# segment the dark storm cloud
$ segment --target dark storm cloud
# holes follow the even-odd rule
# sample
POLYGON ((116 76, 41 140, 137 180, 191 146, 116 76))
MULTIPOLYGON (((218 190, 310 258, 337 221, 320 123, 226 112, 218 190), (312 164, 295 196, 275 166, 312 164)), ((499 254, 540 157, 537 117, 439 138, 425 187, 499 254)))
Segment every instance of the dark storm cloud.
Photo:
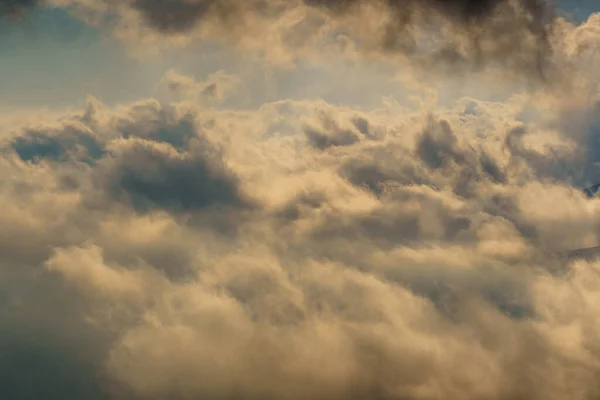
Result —
POLYGON ((519 0, 515 1, 501 0, 478 1, 460 0, 432 0, 428 1, 408 0, 386 0, 391 15, 380 41, 381 50, 385 53, 399 52, 417 60, 419 65, 430 69, 452 74, 481 69, 492 66, 499 67, 511 72, 547 81, 560 72, 561 65, 555 65, 554 49, 550 42, 556 16, 556 11, 547 0, 519 0), (415 33, 415 28, 424 30, 436 43, 424 46, 418 43, 421 39, 415 33), (438 30, 440 17, 449 22, 454 31, 448 35, 438 30))
MULTIPOLYGON (((429 68, 458 72, 462 69, 481 68, 490 63, 537 77, 549 78, 549 73, 556 72, 552 65, 553 50, 549 39, 558 13, 548 0, 488 0, 484 1, 464 0, 382 0, 376 1, 354 0, 302 0, 303 5, 322 10, 343 30, 353 31, 360 27, 360 19, 366 5, 379 7, 382 13, 365 17, 382 19, 381 27, 367 33, 365 38, 352 37, 360 42, 364 39, 372 43, 364 51, 374 51, 392 54, 400 53, 429 68), (437 43, 422 46, 415 32, 422 28, 437 43), (440 18, 454 28, 451 33, 443 33, 438 30, 440 18), (348 15, 360 18, 347 19, 348 15)), ((242 38, 250 30, 262 30, 261 24, 271 24, 274 18, 296 3, 291 2, 286 5, 274 0, 254 0, 250 1, 228 0, 136 0, 131 3, 150 27, 164 34, 183 33, 206 24, 222 29, 229 34, 236 30, 242 38)), ((309 31, 294 33, 304 38, 318 33, 309 31)))
MULTIPOLYGON (((319 18, 313 13, 291 27, 284 24, 286 40, 277 44, 286 47, 285 51, 294 57, 299 49, 305 54, 318 51, 316 41, 323 39, 321 29, 325 23, 335 27, 331 32, 342 32, 355 42, 357 51, 364 54, 376 53, 392 57, 403 55, 411 62, 427 71, 433 70, 444 73, 463 73, 491 66, 515 73, 551 81, 565 65, 558 59, 551 39, 558 13, 548 0, 428 0, 424 1, 412 0, 300 0, 288 2, 277 0, 131 0, 121 3, 137 12, 146 26, 162 35, 186 34, 198 27, 209 27, 210 35, 242 45, 252 36, 256 44, 262 42, 267 49, 272 47, 271 38, 260 33, 275 27, 278 20, 285 20, 287 12, 301 5, 323 13, 319 18), (363 18, 370 18, 381 22, 362 24, 363 18), (372 12, 364 11, 370 7, 372 12)), ((11 10, 32 7, 39 4, 32 0, 13 2, 4 0, 0 5, 0 12, 8 14, 11 10)), ((108 6, 107 12, 118 14, 117 2, 110 0, 95 0, 108 6)))
MULTIPOLYGON (((481 22, 486 18, 490 17, 498 7, 509 2, 506 0, 385 0, 381 2, 391 8, 392 10, 404 13, 414 12, 419 9, 428 12, 439 12, 449 17, 454 18, 463 23, 472 23, 481 22)), ((363 0, 303 0, 307 5, 314 6, 320 6, 328 8, 338 12, 348 11, 353 6, 367 3, 363 0)), ((522 11, 528 13, 534 17, 534 21, 540 22, 540 18, 544 16, 544 12, 550 10, 548 1, 544 0, 520 0, 516 3, 522 8, 522 11)))
MULTIPOLYGON (((167 33, 189 30, 206 19, 215 17, 222 21, 239 21, 244 17, 243 13, 249 11, 265 13, 271 7, 275 8, 283 3, 272 0, 252 0, 248 1, 236 0, 134 0, 131 5, 147 18, 149 24, 158 30, 167 33)), ((385 6, 396 16, 391 23, 398 27, 402 24, 410 21, 411 14, 416 12, 433 13, 438 13, 465 25, 472 24, 485 24, 487 18, 491 17, 495 11, 509 3, 509 0, 427 0, 423 1, 415 0, 383 0, 379 3, 385 6)), ((542 29, 553 15, 553 9, 547 0, 518 0, 515 12, 520 12, 527 16, 530 21, 530 29, 542 29)), ((303 0, 303 3, 311 7, 321 7, 336 13, 342 13, 349 12, 353 7, 370 3, 364 0, 303 0)))
POLYGON ((34 7, 42 3, 38 0, 0 0, 0 18, 8 16, 17 16, 18 13, 25 11, 34 7))
MULTIPOLYGON (((191 29, 206 16, 209 11, 213 11, 213 7, 220 7, 218 1, 210 0, 203 0, 191 2, 178 0, 167 2, 163 0, 135 0, 132 4, 133 7, 141 12, 147 20, 149 24, 158 30, 165 33, 169 33, 185 31, 191 29)), ((231 13, 236 13, 235 9, 232 8, 231 13)))
POLYGON ((235 28, 239 24, 243 24, 248 13, 268 14, 269 10, 276 11, 276 1, 270 0, 195 0, 191 1, 185 0, 132 0, 131 5, 135 10, 139 11, 149 26, 164 34, 171 34, 187 32, 199 25, 205 23, 213 23, 227 25, 235 28))

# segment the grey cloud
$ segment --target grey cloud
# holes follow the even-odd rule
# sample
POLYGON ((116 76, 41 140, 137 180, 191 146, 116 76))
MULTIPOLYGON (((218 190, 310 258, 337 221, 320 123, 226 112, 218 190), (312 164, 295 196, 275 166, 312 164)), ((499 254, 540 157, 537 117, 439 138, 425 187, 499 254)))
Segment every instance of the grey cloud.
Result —
POLYGON ((0 0, 0 18, 8 16, 15 16, 19 13, 25 11, 34 7, 41 3, 39 0, 0 0))
MULTIPOLYGON (((340 20, 341 29, 347 28, 351 31, 358 27, 345 18, 350 14, 359 17, 364 11, 361 7, 367 5, 382 6, 386 11, 380 18, 386 21, 382 30, 367 33, 378 38, 375 45, 380 52, 404 54, 418 62, 421 57, 422 65, 434 69, 438 68, 458 72, 462 69, 477 69, 493 62, 536 78, 550 79, 557 70, 553 70, 553 50, 550 40, 556 11, 545 0, 525 0, 512 2, 501 0, 478 2, 461 0, 451 1, 415 1, 411 0, 383 1, 376 3, 359 0, 349 1, 303 1, 310 7, 325 8, 329 16, 340 20), (436 25, 436 17, 448 21, 455 29, 455 37, 442 37, 441 44, 428 48, 419 46, 415 31, 421 29, 426 31, 436 25)), ((241 7, 235 2, 214 2, 195 3, 196 9, 203 9, 198 15, 198 21, 202 21, 207 8, 212 8, 220 21, 242 21, 249 9, 262 10, 270 2, 255 2, 249 7, 241 7)), ((165 16, 164 21, 172 22, 171 16, 177 13, 178 5, 173 5, 174 14, 165 9, 161 16, 165 16)), ((184 29, 190 26, 189 19, 183 18, 180 27, 184 29)), ((155 21, 154 26, 163 26, 155 21)), ((140 8, 145 14, 146 9, 140 8)))
POLYGON ((240 192, 237 178, 222 164, 218 157, 209 153, 215 149, 204 148, 207 144, 201 142, 197 144, 198 151, 190 153, 179 153, 155 147, 151 143, 135 142, 122 152, 112 167, 114 175, 110 176, 112 188, 117 194, 122 190, 129 196, 134 206, 140 210, 156 207, 172 210, 191 210, 222 206, 243 207, 250 206, 250 201, 240 192))
MULTIPOLYGON (((515 194, 502 193, 499 188, 538 179, 557 182, 567 185, 571 182, 558 167, 557 160, 550 159, 548 155, 533 149, 510 150, 508 159, 501 162, 508 167, 500 166, 495 154, 493 159, 489 151, 458 140, 449 124, 444 121, 437 123, 429 119, 425 129, 416 135, 416 143, 412 154, 410 148, 394 145, 390 142, 359 151, 347 158, 339 169, 339 173, 359 188, 368 190, 386 203, 396 197, 389 197, 390 193, 404 193, 396 188, 427 187, 439 193, 452 192, 489 216, 509 222, 527 242, 546 251, 556 251, 551 247, 546 249, 543 243, 548 233, 540 231, 541 227, 530 220, 515 194), (514 169, 513 165, 524 160, 528 167, 534 171, 534 175, 529 176, 529 169, 514 169)), ((335 230, 336 234, 326 231, 322 236, 351 237, 355 239, 363 236, 375 239, 380 235, 394 243, 410 243, 430 239, 458 240, 470 242, 477 239, 470 228, 473 223, 473 209, 466 208, 463 215, 454 211, 446 210, 438 214, 435 207, 424 199, 418 199, 417 191, 407 197, 408 191, 401 197, 403 203, 412 198, 422 206, 421 213, 433 215, 427 223, 432 224, 435 218, 442 218, 439 223, 447 229, 444 237, 441 230, 435 235, 430 229, 427 234, 419 228, 423 224, 412 213, 410 218, 397 220, 388 210, 384 218, 350 219, 346 215, 339 221, 346 221, 335 230)), ((323 224, 330 229, 335 229, 337 218, 323 224)), ((508 131, 507 142, 514 140, 514 131, 508 131)))
POLYGON ((54 131, 27 130, 12 140, 11 146, 22 160, 36 163, 43 159, 65 165, 72 160, 83 161, 91 165, 100 164, 90 171, 96 180, 106 186, 106 190, 118 196, 125 194, 135 207, 141 210, 148 210, 156 207, 173 211, 201 209, 214 206, 249 207, 252 202, 240 192, 237 178, 222 161, 219 150, 203 137, 192 114, 177 115, 171 110, 149 103, 142 103, 133 107, 129 116, 114 119, 111 133, 101 132, 95 134, 91 128, 78 125, 72 120, 54 131), (103 144, 98 138, 104 134, 103 144))
MULTIPOLYGON (((103 215, 121 205, 135 210, 143 215, 159 212, 200 214, 193 223, 229 234, 239 223, 239 213, 254 208, 256 204, 241 190, 239 179, 224 163, 218 149, 202 136, 193 115, 186 113, 179 115, 171 109, 144 102, 132 106, 125 114, 117 114, 108 119, 100 114, 100 120, 88 114, 82 126, 80 115, 69 116, 59 123, 46 127, 28 127, 7 142, 2 157, 10 157, 11 153, 24 162, 23 175, 11 173, 13 178, 3 194, 25 205, 38 198, 35 194, 46 187, 44 198, 52 204, 53 209, 61 209, 64 199, 68 199, 60 218, 49 211, 37 210, 43 222, 46 218, 53 221, 46 229, 35 229, 30 218, 6 209, 2 224, 11 229, 0 232, 0 248, 10 249, 0 259, 34 266, 50 256, 52 247, 82 243, 91 233, 102 231, 103 215), (43 174, 42 181, 31 181, 28 174, 36 170, 43 174), (81 197, 74 202, 73 193, 81 197)), ((178 243, 147 244, 138 242, 135 250, 131 247, 123 248, 107 238, 107 256, 111 259, 127 263, 142 261, 164 272, 169 279, 180 280, 190 279, 193 252, 178 243)))
POLYGON ((55 132, 49 132, 37 130, 30 130, 14 139, 12 146, 15 151, 21 159, 25 161, 36 162, 45 159, 53 161, 65 161, 69 157, 75 157, 84 162, 91 163, 102 157, 104 151, 103 146, 97 138, 83 127, 75 125, 72 125, 55 132))
POLYGON ((499 183, 501 184, 506 183, 506 176, 505 172, 501 169, 496 161, 492 158, 483 150, 480 155, 479 160, 483 170, 495 183, 499 183))
POLYGON ((457 139, 447 121, 440 121, 439 124, 433 123, 425 129, 418 141, 416 149, 416 154, 429 168, 436 169, 448 166, 449 161, 460 165, 466 161, 466 157, 458 147, 457 139))
MULTIPOLYGON (((190 2, 179 0, 173 0, 168 2, 157 0, 136 0, 132 5, 142 12, 156 28, 167 32, 189 30, 195 24, 210 16, 217 16, 223 20, 241 18, 241 11, 251 9, 258 12, 267 10, 269 6, 277 6, 281 4, 276 1, 250 1, 247 9, 244 8, 244 2, 233 0, 201 0, 190 2)), ((468 0, 432 0, 421 2, 410 0, 389 0, 382 3, 400 16, 405 13, 413 13, 420 9, 426 12, 438 12, 463 23, 472 23, 481 22, 488 18, 501 6, 507 4, 507 0, 490 0, 477 2, 468 0)), ((542 24, 546 22, 544 18, 551 17, 551 9, 547 2, 539 0, 522 0, 517 3, 521 11, 532 17, 532 24, 542 24)), ((323 7, 336 12, 344 12, 349 10, 354 6, 361 4, 363 0, 303 0, 303 3, 312 7, 323 7)))
POLYGON ((323 150, 332 147, 352 145, 360 140, 354 133, 345 130, 333 132, 333 135, 328 135, 312 128, 305 128, 305 134, 311 146, 317 149, 323 150))
POLYGON ((412 149, 387 143, 364 150, 360 157, 350 157, 339 172, 354 184, 367 188, 380 196, 386 184, 417 185, 426 185, 439 189, 449 186, 457 193, 466 197, 474 195, 474 185, 490 181, 496 184, 505 184, 508 178, 507 173, 485 149, 478 149, 460 142, 449 123, 444 120, 437 121, 431 118, 416 138, 416 143, 412 149), (437 177, 438 173, 455 178, 442 181, 437 177))
POLYGON ((375 139, 380 138, 384 135, 375 127, 370 123, 368 119, 361 117, 355 117, 352 121, 352 123, 361 134, 370 139, 375 139))
POLYGON ((390 189, 390 193, 381 198, 386 204, 368 213, 352 216, 344 215, 334 212, 326 213, 313 232, 315 241, 322 242, 330 238, 350 243, 360 241, 366 238, 380 249, 392 249, 401 246, 415 247, 420 243, 456 242, 458 243, 473 240, 471 229, 471 218, 466 211, 455 211, 448 209, 446 205, 438 199, 433 198, 422 192, 408 188, 390 189))
POLYGON ((594 117, 588 128, 586 136, 584 140, 586 144, 585 167, 582 178, 584 185, 596 184, 599 179, 600 181, 600 171, 598 163, 600 162, 599 146, 600 142, 600 126, 594 117))
POLYGON ((578 165, 574 162, 573 157, 577 157, 578 154, 573 155, 568 153, 563 155, 549 148, 543 153, 530 149, 524 143, 524 138, 528 133, 526 127, 518 127, 509 131, 505 140, 505 146, 512 156, 511 161, 516 168, 520 164, 525 164, 538 179, 553 179, 561 181, 566 181, 573 180, 577 176, 572 176, 570 169, 565 168, 565 165, 577 165, 582 169, 583 165, 578 165))
POLYGON ((0 394, 3 398, 29 400, 41 398, 63 398, 74 397, 84 400, 103 400, 109 398, 102 388, 97 376, 96 366, 89 365, 78 357, 75 350, 67 347, 67 343, 56 342, 39 332, 29 332, 21 327, 10 327, 18 332, 4 332, 0 334, 0 354, 2 358, 0 365, 0 394))
POLYGON ((166 109, 158 107, 154 104, 141 104, 132 111, 132 115, 128 118, 122 118, 118 123, 116 128, 123 138, 139 138, 157 142, 167 143, 177 149, 182 150, 186 148, 189 140, 196 136, 196 127, 193 115, 178 116, 166 109))
POLYGON ((211 0, 191 2, 185 1, 171 1, 168 5, 165 1, 157 0, 137 0, 132 3, 133 7, 141 11, 151 25, 157 29, 166 33, 189 30, 200 20, 205 17, 208 11, 218 3, 211 0))
POLYGON ((356 186, 363 187, 376 194, 381 195, 385 189, 385 185, 391 182, 403 185, 435 185, 429 174, 416 162, 410 150, 391 144, 386 144, 385 146, 377 147, 364 151, 361 157, 351 158, 346 161, 340 169, 340 173, 356 186))
POLYGON ((274 214, 281 219, 283 223, 289 223, 290 221, 299 220, 303 216, 302 214, 308 210, 315 210, 321 208, 327 201, 327 197, 322 193, 314 191, 306 193, 301 193, 295 197, 294 197, 292 201, 286 204, 274 214))
MULTIPOLYGON (((31 261, 29 256, 19 254, 13 249, 10 257, 4 256, 0 262, 0 268, 3 278, 0 287, 0 356, 0 396, 13 399, 62 398, 74 396, 86 400, 107 400, 111 398, 105 384, 108 380, 102 368, 103 354, 112 339, 112 333, 102 328, 92 326, 87 319, 87 310, 79 296, 61 280, 40 268, 42 262, 50 253, 31 261)), ((48 236, 55 236, 45 244, 62 245, 68 235, 48 225, 52 231, 48 236)), ((45 251, 45 245, 36 241, 23 242, 17 237, 14 242, 36 252, 45 251)), ((3 238, 4 245, 7 240, 3 238)))
POLYGON ((596 194, 600 188, 600 184, 597 184, 593 185, 584 189, 584 191, 587 196, 591 198, 595 197, 596 194))
POLYGON ((112 157, 106 158, 99 179, 104 180, 110 191, 119 197, 124 194, 132 203, 136 209, 145 210, 156 208, 178 211, 189 211, 223 207, 240 208, 252 207, 252 202, 240 189, 239 180, 225 164, 218 148, 210 143, 203 135, 202 129, 192 114, 178 115, 168 108, 142 104, 138 110, 134 110, 130 118, 121 120, 117 126, 123 137, 131 139, 114 148, 112 157))
POLYGON ((489 197, 483 207, 484 211, 492 215, 500 217, 511 222, 520 233, 524 237, 534 240, 538 238, 538 234, 535 225, 532 224, 525 221, 516 199, 512 196, 508 195, 497 194, 489 197))
POLYGON ((130 0, 117 7, 113 0, 95 0, 89 3, 82 0, 68 1, 97 12, 104 7, 107 13, 122 19, 121 37, 130 25, 139 25, 139 21, 131 22, 131 13, 120 14, 119 9, 133 10, 142 21, 142 25, 167 38, 173 35, 192 35, 198 29, 210 38, 259 49, 274 60, 287 62, 318 51, 319 46, 342 40, 354 42, 353 49, 364 55, 378 54, 390 58, 404 58, 419 71, 466 74, 489 67, 555 85, 564 75, 564 70, 568 64, 561 44, 555 45, 555 39, 562 40, 554 30, 560 23, 558 13, 550 2, 543 0, 489 0, 482 2, 463 0, 446 1, 442 0, 378 0, 373 2, 363 0, 297 1, 267 0, 130 0), (300 8, 310 9, 299 21, 293 15, 300 8), (366 17, 372 22, 362 23, 366 17))
POLYGON ((368 120, 360 117, 356 117, 351 120, 346 122, 347 126, 341 127, 335 119, 337 117, 322 111, 318 115, 319 126, 310 125, 304 127, 304 133, 310 145, 314 148, 320 150, 325 150, 329 148, 349 146, 364 140, 376 140, 383 136, 381 133, 371 127, 368 120))

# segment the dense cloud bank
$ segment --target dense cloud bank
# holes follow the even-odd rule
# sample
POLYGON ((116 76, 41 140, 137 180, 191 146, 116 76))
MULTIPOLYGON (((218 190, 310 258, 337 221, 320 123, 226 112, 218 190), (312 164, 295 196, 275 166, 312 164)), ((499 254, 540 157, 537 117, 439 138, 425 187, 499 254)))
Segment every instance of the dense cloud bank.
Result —
POLYGON ((426 111, 401 107, 390 100, 377 109, 357 110, 315 101, 282 100, 246 111, 209 107, 221 101, 236 79, 219 72, 203 83, 170 71, 160 85, 189 100, 164 103, 151 99, 111 108, 92 98, 81 112, 18 127, 5 139, 1 156, 0 217, 1 336, 0 393, 10 398, 151 399, 558 399, 597 399, 600 374, 599 263, 594 258, 568 257, 568 250, 598 245, 600 201, 575 188, 587 178, 577 174, 597 160, 583 151, 596 134, 584 124, 578 132, 575 121, 593 120, 597 100, 585 103, 524 94, 504 103, 459 98, 453 106, 426 111))
MULTIPOLYGON (((117 37, 172 41, 220 37, 244 48, 269 52, 271 59, 301 58, 338 44, 346 55, 403 57, 419 66, 477 66, 482 60, 502 72, 541 76, 558 71, 543 87, 527 87, 503 102, 460 97, 447 106, 430 103, 410 108, 388 98, 376 107, 357 109, 315 100, 280 99, 250 110, 230 107, 226 98, 245 84, 239 77, 220 71, 200 81, 171 69, 157 84, 158 96, 112 107, 90 96, 83 110, 3 125, 0 165, 0 399, 58 398, 122 400, 208 399, 589 400, 600 399, 600 262, 591 248, 600 245, 600 199, 580 189, 600 182, 597 75, 600 15, 576 27, 559 18, 550 6, 540 1, 262 1, 52 0, 52 5, 71 6, 92 24, 109 15, 117 37), (440 47, 410 47, 423 30, 442 30, 440 47)), ((0 3, 0 13, 11 13, 34 2, 0 3)), ((435 92, 435 85, 412 88, 435 92)))
POLYGON ((381 58, 431 73, 464 75, 483 70, 493 70, 497 73, 514 75, 538 82, 564 80, 570 69, 570 49, 565 48, 564 38, 575 26, 559 13, 552 2, 547 0, 492 0, 480 1, 458 0, 232 0, 47 0, 43 2, 9 0, 0 13, 29 9, 35 5, 67 8, 87 22, 110 28, 116 36, 130 42, 136 52, 164 50, 206 39, 232 44, 242 49, 256 51, 271 62, 290 65, 301 59, 334 53, 353 58, 381 58))

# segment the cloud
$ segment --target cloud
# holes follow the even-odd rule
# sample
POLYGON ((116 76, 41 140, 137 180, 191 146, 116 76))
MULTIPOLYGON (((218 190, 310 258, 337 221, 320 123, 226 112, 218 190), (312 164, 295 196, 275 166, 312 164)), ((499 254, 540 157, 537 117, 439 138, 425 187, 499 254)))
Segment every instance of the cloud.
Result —
POLYGON ((156 207, 171 209, 200 209, 218 205, 244 206, 249 204, 239 191, 237 179, 210 153, 211 149, 204 149, 205 143, 197 143, 192 154, 182 154, 168 148, 147 143, 135 141, 118 149, 118 154, 111 169, 108 183, 116 193, 123 191, 134 203, 136 208, 156 207))
POLYGON ((41 159, 61 160, 71 156, 90 162, 101 157, 103 150, 94 135, 89 133, 85 128, 80 125, 72 124, 74 125, 63 127, 66 128, 53 134, 45 131, 33 130, 27 132, 23 135, 16 138, 13 144, 13 148, 22 160, 37 162, 41 159))
POLYGON ((39 4, 39 0, 2 0, 0 3, 0 19, 7 16, 12 17, 17 17, 23 12, 35 7, 39 4))
POLYGON ((352 57, 383 58, 404 66, 412 66, 414 70, 466 76, 482 70, 493 70, 496 74, 523 77, 534 83, 568 80, 563 76, 571 66, 569 37, 578 27, 568 21, 546 0, 491 0, 479 2, 460 0, 445 1, 439 0, 418 1, 412 0, 385 1, 341 0, 326 1, 238 0, 130 0, 119 2, 108 0, 49 0, 54 6, 71 8, 89 22, 101 24, 107 20, 117 36, 130 42, 140 51, 166 50, 198 40, 227 43, 248 50, 253 50, 276 64, 292 65, 301 58, 322 56, 324 48, 329 53, 352 57))
POLYGON ((223 71, 219 71, 210 75, 206 81, 198 82, 192 77, 180 74, 174 70, 169 70, 164 76, 159 84, 159 88, 166 91, 171 95, 180 96, 185 99, 206 104, 217 104, 223 102, 228 94, 236 87, 239 82, 238 78, 223 71))
MULTIPOLYGON (((452 104, 405 108, 389 100, 371 109, 360 109, 311 100, 282 99, 254 109, 234 109, 221 102, 237 79, 219 72, 203 82, 171 70, 163 79, 161 88, 174 90, 183 101, 147 99, 111 107, 89 97, 83 109, 20 124, 2 141, 0 199, 0 349, 8 360, 29 360, 21 355, 33 351, 36 368, 0 368, 17 376, 0 389, 13 398, 26 398, 28 388, 45 388, 45 396, 64 397, 66 388, 81 398, 128 399, 364 399, 595 399, 598 395, 600 329, 597 324, 598 258, 563 257, 565 251, 599 245, 600 199, 585 197, 576 171, 598 160, 581 157, 595 131, 592 124, 597 102, 592 86, 572 98, 554 88, 520 93, 506 102, 459 99, 452 104)), ((485 10, 457 14, 441 2, 427 2, 428 7, 463 25, 487 20, 485 10)), ((219 10, 190 2, 189 20, 205 18, 219 10)), ((341 18, 352 18, 353 1, 345 10, 330 1, 329 8, 341 18)), ((158 2, 135 7, 160 7, 158 2)))

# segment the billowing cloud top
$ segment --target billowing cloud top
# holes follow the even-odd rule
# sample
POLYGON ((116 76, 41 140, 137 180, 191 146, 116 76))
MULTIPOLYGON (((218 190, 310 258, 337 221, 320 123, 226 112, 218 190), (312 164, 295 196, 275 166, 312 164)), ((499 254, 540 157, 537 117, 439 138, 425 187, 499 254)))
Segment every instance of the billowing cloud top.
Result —
MULTIPOLYGON (((200 78, 173 67, 156 83, 156 97, 110 105, 90 96, 82 108, 1 125, 0 171, 0 399, 128 399, 427 400, 463 399, 594 400, 600 396, 600 261, 594 248, 600 244, 600 199, 579 189, 598 183, 598 60, 600 13, 579 26, 562 20, 542 1, 303 1, 160 1, 56 0, 56 4, 121 16, 113 31, 123 39, 142 26, 164 39, 183 34, 190 41, 222 36, 244 56, 284 49, 298 59, 323 54, 322 44, 346 34, 348 46, 340 57, 383 55, 416 62, 424 53, 448 61, 451 49, 470 62, 483 55, 497 74, 472 76, 482 86, 492 78, 508 86, 543 52, 549 71, 563 71, 540 86, 523 87, 504 100, 458 96, 446 104, 427 100, 416 106, 404 106, 390 97, 371 107, 355 107, 306 98, 280 98, 253 108, 237 106, 232 99, 243 90, 258 98, 253 81, 219 69, 200 78), (422 43, 422 32, 444 31, 442 42, 422 43), (376 23, 366 17, 388 16, 376 23), (255 42, 262 31, 263 48, 255 42)), ((421 82, 411 88, 435 93, 438 87, 421 82)), ((419 71, 427 74, 443 74, 443 69, 419 71)))

